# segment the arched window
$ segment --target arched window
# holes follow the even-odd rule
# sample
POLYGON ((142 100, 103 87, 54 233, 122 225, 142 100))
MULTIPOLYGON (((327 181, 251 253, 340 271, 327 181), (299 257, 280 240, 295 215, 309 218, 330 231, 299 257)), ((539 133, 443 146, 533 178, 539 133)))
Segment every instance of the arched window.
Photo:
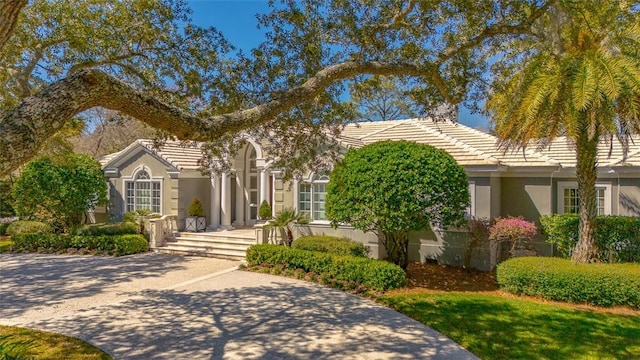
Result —
POLYGON ((135 172, 133 179, 125 182, 126 192, 126 204, 125 209, 127 212, 142 209, 148 209, 155 213, 161 213, 161 181, 153 180, 149 173, 144 168, 135 172))
POLYGON ((301 213, 305 213, 313 220, 326 220, 325 211, 325 202, 327 190, 327 185, 329 181, 329 176, 325 174, 315 174, 310 182, 302 182, 299 184, 298 211, 301 213))

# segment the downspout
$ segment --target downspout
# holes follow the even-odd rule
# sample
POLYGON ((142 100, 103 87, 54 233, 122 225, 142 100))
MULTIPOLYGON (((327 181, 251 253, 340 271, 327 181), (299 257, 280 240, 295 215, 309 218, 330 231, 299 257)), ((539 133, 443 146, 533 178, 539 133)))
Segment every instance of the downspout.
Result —
POLYGON ((620 201, 620 177, 618 172, 610 166, 609 167, 608 173, 611 174, 615 173, 617 178, 617 187, 616 206, 616 215, 619 215, 620 201))
MULTIPOLYGON (((554 192, 553 185, 553 179, 555 174, 560 172, 562 170, 562 166, 563 165, 559 164, 557 169, 551 173, 550 178, 550 213, 553 214, 553 208, 554 196, 557 192, 558 191, 554 192)), ((555 256, 555 249, 553 244, 549 244, 552 256, 555 256)), ((556 204, 556 214, 557 212, 557 207, 561 205, 560 204, 556 204)))

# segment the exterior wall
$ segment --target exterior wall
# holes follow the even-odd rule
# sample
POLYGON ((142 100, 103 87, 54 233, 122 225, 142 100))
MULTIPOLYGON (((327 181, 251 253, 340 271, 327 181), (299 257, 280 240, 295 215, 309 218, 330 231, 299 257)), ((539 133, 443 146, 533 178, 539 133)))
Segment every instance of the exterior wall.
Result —
POLYGON ((112 177, 108 179, 109 183, 109 221, 121 221, 125 211, 124 196, 125 191, 124 178, 131 177, 136 169, 144 166, 153 178, 161 178, 162 186, 162 199, 161 210, 163 214, 175 214, 175 204, 177 200, 177 195, 172 189, 177 186, 177 179, 171 179, 168 173, 168 166, 144 151, 141 150, 129 158, 118 167, 118 172, 117 177, 112 177))
POLYGON ((492 192, 491 183, 491 179, 488 177, 469 177, 469 181, 474 183, 475 187, 475 197, 474 201, 475 205, 475 216, 478 218, 489 218, 492 216, 491 211, 492 192))
POLYGON ((614 199, 614 204, 617 205, 614 214, 633 216, 640 216, 640 179, 636 178, 621 178, 619 186, 613 187, 614 199), (619 188, 619 194, 617 192, 619 188))
POLYGON ((211 185, 210 177, 201 177, 197 178, 179 178, 177 209, 177 216, 178 214, 177 225, 179 230, 183 230, 185 226, 185 220, 188 215, 188 210, 193 199, 197 197, 201 202, 205 211, 205 215, 208 224, 211 215, 210 212, 211 207, 210 203, 211 185))
POLYGON ((550 178, 534 177, 506 177, 501 179, 501 189, 502 199, 500 216, 523 216, 526 220, 537 222, 541 215, 549 215, 552 211, 552 199, 553 195, 550 183, 550 178))

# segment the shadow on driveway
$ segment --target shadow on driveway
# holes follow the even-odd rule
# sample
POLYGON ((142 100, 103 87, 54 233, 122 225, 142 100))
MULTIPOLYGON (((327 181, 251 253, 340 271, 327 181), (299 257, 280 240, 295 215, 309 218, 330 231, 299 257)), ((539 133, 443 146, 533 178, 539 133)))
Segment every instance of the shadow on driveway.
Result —
POLYGON ((0 254, 0 319, 13 318, 33 309, 47 307, 53 312, 53 308, 67 300, 95 296, 115 286, 145 278, 158 278, 170 271, 182 269, 186 259, 182 257, 149 253, 129 256, 117 257, 78 256, 29 254, 0 254))
POLYGON ((79 312, 71 316, 40 321, 30 326, 64 333, 82 338, 113 354, 115 358, 130 359, 334 359, 356 358, 421 359, 433 358, 450 359, 474 359, 473 355, 442 335, 403 315, 362 298, 333 289, 275 277, 241 271, 234 271, 205 281, 213 289, 192 291, 156 290, 145 291, 127 301, 79 312))

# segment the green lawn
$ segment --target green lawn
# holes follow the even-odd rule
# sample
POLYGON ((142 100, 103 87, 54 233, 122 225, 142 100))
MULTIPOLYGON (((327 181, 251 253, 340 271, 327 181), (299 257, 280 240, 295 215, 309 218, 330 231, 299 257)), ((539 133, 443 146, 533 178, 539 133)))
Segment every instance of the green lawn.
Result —
MULTIPOLYGON (((108 360, 113 359, 109 355, 97 348, 81 340, 63 335, 22 328, 9 326, 4 326, 0 325, 0 337, 10 336, 1 342, 0 348, 7 347, 9 343, 22 342, 30 343, 24 347, 25 351, 21 354, 25 359, 43 360, 48 359, 87 360, 108 360)), ((2 358, 2 352, 0 352, 0 358, 2 358)))
POLYGON ((431 327, 452 339, 483 359, 640 359, 640 316, 625 316, 577 310, 520 299, 509 299, 498 296, 461 293, 421 294, 389 294, 382 297, 379 301, 431 327))
POLYGON ((4 239, 0 239, 0 253, 7 251, 13 243, 12 241, 4 239))

